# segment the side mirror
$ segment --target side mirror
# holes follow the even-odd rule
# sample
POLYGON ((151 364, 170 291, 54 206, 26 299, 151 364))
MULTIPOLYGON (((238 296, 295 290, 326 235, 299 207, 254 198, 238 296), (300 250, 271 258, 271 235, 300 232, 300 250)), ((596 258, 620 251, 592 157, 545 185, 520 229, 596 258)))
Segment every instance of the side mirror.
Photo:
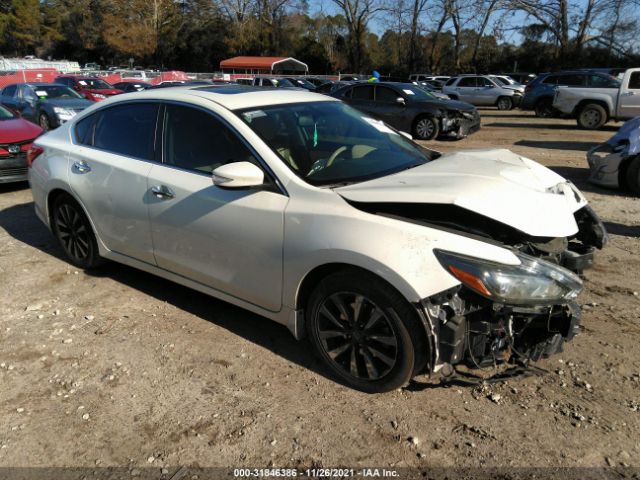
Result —
POLYGON ((264 184, 264 173, 259 167, 252 163, 245 161, 225 164, 212 171, 212 180, 214 185, 225 188, 244 188, 258 186, 264 184))
POLYGON ((395 102, 401 105, 406 105, 406 102, 404 98, 402 97, 397 97, 395 102))

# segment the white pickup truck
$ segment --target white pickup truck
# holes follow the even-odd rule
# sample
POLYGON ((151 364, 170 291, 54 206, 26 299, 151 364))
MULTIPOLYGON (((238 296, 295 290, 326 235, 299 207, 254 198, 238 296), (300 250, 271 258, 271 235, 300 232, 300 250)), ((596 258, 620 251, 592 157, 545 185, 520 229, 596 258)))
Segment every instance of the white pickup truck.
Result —
POLYGON ((588 86, 567 88, 562 86, 557 87, 553 103, 554 108, 566 115, 576 118, 579 127, 586 129, 598 129, 610 120, 623 120, 640 116, 640 68, 633 68, 625 71, 620 81, 614 78, 607 79, 603 76, 600 83, 588 86))

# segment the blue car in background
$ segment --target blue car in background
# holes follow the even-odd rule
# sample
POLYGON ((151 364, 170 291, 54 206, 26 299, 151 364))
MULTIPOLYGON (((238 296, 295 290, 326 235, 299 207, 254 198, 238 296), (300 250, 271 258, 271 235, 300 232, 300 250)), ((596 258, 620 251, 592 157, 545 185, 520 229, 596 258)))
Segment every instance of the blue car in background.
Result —
POLYGON ((536 116, 545 118, 557 116, 558 112, 552 106, 555 90, 557 86, 572 87, 590 87, 597 88, 610 83, 613 78, 611 75, 605 72, 594 70, 577 70, 575 71, 566 71, 540 74, 525 87, 525 92, 519 106, 522 110, 535 110, 536 116))

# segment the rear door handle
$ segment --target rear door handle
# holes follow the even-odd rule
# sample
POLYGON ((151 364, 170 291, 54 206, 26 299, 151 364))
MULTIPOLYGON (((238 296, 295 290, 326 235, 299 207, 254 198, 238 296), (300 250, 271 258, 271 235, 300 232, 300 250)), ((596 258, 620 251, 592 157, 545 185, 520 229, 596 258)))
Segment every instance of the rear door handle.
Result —
POLYGON ((164 185, 158 185, 151 187, 151 191, 157 198, 162 199, 171 199, 175 197, 175 193, 168 187, 164 185))
POLYGON ((80 173, 87 173, 91 171, 91 168, 86 162, 82 161, 75 161, 73 164, 73 168, 80 173))

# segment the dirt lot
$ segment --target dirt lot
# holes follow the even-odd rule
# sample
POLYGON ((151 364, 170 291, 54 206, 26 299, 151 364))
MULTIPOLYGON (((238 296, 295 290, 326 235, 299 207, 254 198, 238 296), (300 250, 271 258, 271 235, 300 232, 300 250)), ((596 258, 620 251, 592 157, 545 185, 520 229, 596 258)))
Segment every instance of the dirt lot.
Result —
POLYGON ((550 373, 482 387, 425 388, 426 378, 412 388, 381 395, 366 395, 341 386, 314 360, 306 343, 296 343, 285 328, 224 303, 128 267, 110 264, 97 275, 77 271, 63 260, 48 231, 36 218, 28 185, 0 186, 0 467, 30 466, 127 467, 128 475, 149 466, 169 479, 180 465, 231 467, 304 466, 395 467, 640 467, 640 229, 640 199, 588 186, 585 151, 610 136, 617 126, 593 133, 577 130, 573 121, 538 119, 528 113, 482 110, 483 130, 460 142, 431 142, 439 150, 498 147, 509 148, 553 168, 581 187, 611 232, 611 242, 597 259, 597 266, 588 273, 580 303, 585 305, 582 333, 560 355, 537 364, 550 373))

